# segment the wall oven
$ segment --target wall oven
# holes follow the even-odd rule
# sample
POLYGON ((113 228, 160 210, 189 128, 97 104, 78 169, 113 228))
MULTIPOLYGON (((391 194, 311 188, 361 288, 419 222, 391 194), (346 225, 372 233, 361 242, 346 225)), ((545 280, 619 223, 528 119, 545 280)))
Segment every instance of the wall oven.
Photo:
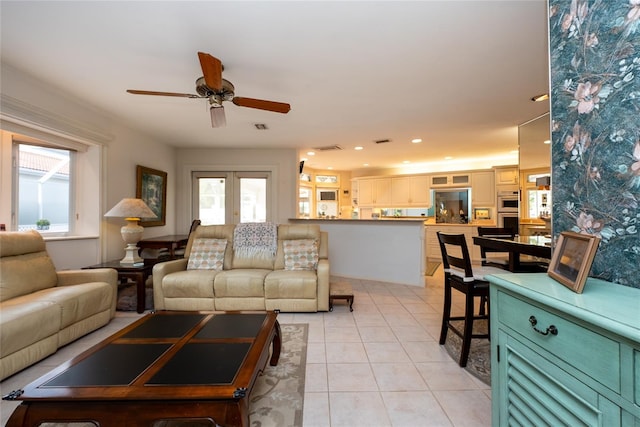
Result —
POLYGON ((519 208, 519 191, 499 191, 498 194, 498 204, 497 209, 498 213, 504 213, 509 212, 518 214, 519 208))
POLYGON ((497 219, 498 227, 503 228, 510 228, 514 230, 515 234, 519 234, 519 222, 518 213, 506 212, 498 212, 497 219))

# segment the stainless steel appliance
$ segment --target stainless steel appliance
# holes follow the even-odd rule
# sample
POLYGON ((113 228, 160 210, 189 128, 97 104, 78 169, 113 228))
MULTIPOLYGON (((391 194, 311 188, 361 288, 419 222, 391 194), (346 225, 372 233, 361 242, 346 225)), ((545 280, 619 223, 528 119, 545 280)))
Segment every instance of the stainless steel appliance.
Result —
POLYGON ((499 191, 498 194, 498 208, 497 206, 498 213, 512 212, 519 213, 519 191, 499 191))
POLYGON ((498 198, 497 217, 498 227, 508 228, 512 228, 516 234, 519 234, 519 191, 500 191, 498 194, 498 198))

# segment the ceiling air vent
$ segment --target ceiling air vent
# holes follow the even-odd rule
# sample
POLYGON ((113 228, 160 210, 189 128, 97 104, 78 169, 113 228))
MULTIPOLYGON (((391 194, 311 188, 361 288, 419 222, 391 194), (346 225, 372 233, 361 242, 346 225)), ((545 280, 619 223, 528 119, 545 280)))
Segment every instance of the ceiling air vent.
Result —
POLYGON ((391 140, 389 139, 383 139, 374 141, 376 144, 382 144, 391 142, 391 140))
POLYGON ((255 123, 254 126, 259 130, 267 130, 268 128, 266 124, 260 123, 255 123))
POLYGON ((338 145, 330 145, 328 146, 315 147, 312 149, 319 151, 327 151, 338 150, 342 150, 342 147, 338 145))

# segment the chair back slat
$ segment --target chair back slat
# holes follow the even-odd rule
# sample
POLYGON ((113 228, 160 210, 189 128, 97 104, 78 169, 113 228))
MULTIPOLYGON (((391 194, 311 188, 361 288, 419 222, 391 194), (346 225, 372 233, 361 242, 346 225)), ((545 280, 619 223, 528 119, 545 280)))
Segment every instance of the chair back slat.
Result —
POLYGON ((443 261, 443 265, 445 272, 452 267, 454 267, 464 271, 466 277, 473 278, 473 274, 470 257, 464 234, 444 234, 438 231, 437 233, 443 261))
MULTIPOLYGON (((484 237, 505 239, 514 240, 515 238, 515 231, 513 228, 495 227, 478 227, 478 235, 484 237)), ((508 255, 508 252, 498 249, 488 248, 484 246, 481 246, 480 249, 482 261, 482 265, 494 265, 491 261, 492 259, 486 255, 488 253, 500 253, 508 255)))

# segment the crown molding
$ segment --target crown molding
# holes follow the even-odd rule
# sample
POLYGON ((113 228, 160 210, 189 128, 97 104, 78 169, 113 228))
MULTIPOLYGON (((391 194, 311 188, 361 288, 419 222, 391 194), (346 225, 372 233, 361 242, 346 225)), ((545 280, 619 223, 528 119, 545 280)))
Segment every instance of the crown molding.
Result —
POLYGON ((87 145, 106 145, 114 139, 113 135, 102 129, 86 123, 70 119, 4 94, 0 94, 0 127, 6 130, 12 131, 25 133, 38 138, 31 130, 40 135, 53 135, 71 141, 87 145))

